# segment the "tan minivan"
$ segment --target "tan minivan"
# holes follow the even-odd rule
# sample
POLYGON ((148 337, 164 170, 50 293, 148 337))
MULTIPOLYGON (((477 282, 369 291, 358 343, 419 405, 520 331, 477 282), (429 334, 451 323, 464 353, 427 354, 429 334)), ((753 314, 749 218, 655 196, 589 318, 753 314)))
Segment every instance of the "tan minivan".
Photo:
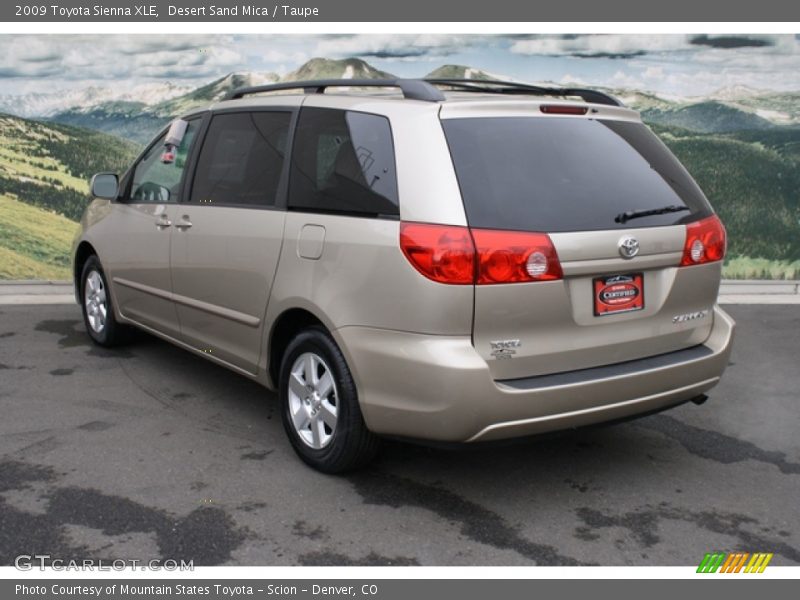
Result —
POLYGON ((726 240, 724 228, 690 175, 633 111, 599 91, 458 80, 338 80, 281 84, 238 90, 228 99, 179 119, 158 135, 124 175, 98 174, 74 249, 75 290, 92 340, 107 347, 121 342, 128 326, 135 326, 277 390, 286 431, 299 457, 317 469, 334 473, 362 465, 374 455, 380 436, 455 442, 495 440, 620 419, 706 398, 729 362, 734 323, 716 304, 726 240))

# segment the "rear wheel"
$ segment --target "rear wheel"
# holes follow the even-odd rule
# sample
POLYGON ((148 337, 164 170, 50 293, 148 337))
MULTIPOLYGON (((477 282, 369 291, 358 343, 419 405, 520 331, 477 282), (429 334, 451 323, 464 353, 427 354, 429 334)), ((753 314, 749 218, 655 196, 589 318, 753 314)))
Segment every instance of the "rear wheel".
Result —
POLYGON ((117 322, 115 317, 107 281, 100 262, 96 256, 90 256, 85 262, 82 273, 80 295, 85 327, 92 340, 102 346, 111 346, 118 345, 126 340, 127 328, 117 322))
POLYGON ((366 427, 359 406, 356 387, 341 351, 328 333, 320 327, 312 327, 302 332, 289 344, 281 364, 279 389, 284 427, 295 450, 302 460, 316 469, 328 473, 337 473, 357 468, 372 460, 378 448, 378 439, 366 427))

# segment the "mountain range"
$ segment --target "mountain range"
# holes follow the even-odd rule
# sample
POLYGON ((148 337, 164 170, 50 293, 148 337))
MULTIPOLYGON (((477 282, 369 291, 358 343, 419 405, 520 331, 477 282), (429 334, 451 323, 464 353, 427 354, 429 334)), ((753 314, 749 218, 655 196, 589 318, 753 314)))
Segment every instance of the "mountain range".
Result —
MULTIPOLYGON (((318 58, 281 77, 274 73, 232 73, 193 89, 175 86, 150 86, 115 93, 96 87, 64 98, 61 106, 46 94, 0 98, 0 110, 14 114, 0 117, 0 277, 63 277, 67 272, 68 235, 85 205, 87 180, 94 171, 122 171, 154 133, 175 116, 219 100, 238 87, 281 81, 340 78, 393 78, 359 59, 337 60, 318 58)), ((800 93, 769 93, 742 87, 723 90, 709 98, 667 98, 641 90, 605 89, 638 111, 695 177, 725 222, 729 235, 729 259, 725 268, 727 277, 800 278, 800 93)), ((443 65, 428 73, 430 78, 509 79, 464 65, 443 65)))
MULTIPOLYGON (((219 100, 234 88, 274 82, 319 79, 394 78, 392 74, 375 68, 359 58, 339 59, 314 58, 282 77, 275 73, 232 73, 196 88, 165 83, 149 83, 133 88, 91 88, 63 93, 59 92, 0 96, 0 112, 69 124, 98 130, 143 144, 168 120, 187 111, 219 100)), ((684 98, 669 98, 645 91, 609 88, 605 90, 640 112, 646 122, 710 133, 724 133, 745 130, 765 130, 777 127, 800 127, 800 93, 774 93, 738 86, 720 90, 706 97, 684 98)), ((462 78, 480 80, 509 78, 466 65, 443 65, 423 76, 431 78, 462 78)))

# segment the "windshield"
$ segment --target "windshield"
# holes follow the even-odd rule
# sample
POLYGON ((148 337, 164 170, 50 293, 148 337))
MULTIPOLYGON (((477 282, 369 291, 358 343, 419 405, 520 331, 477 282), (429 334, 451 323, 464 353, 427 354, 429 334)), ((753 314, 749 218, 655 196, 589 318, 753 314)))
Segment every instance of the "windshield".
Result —
POLYGON ((474 227, 554 232, 613 229, 671 225, 693 221, 711 214, 711 209, 702 192, 688 173, 660 140, 642 123, 563 117, 496 117, 448 119, 442 121, 460 186, 469 224, 474 227), (677 207, 670 211, 638 217, 632 224, 615 220, 624 213, 661 209, 665 207, 677 207))

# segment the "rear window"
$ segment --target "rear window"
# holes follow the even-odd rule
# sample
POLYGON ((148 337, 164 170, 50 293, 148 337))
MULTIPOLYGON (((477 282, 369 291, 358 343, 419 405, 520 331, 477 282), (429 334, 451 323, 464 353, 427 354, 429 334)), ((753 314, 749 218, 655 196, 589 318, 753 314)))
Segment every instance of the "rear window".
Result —
POLYGON ((612 229, 670 225, 688 222, 712 213, 702 192, 688 173, 660 140, 642 123, 570 118, 501 117, 488 118, 451 119, 442 121, 460 186, 469 224, 474 227, 553 232, 612 229), (620 223, 614 220, 621 213, 661 208, 666 206, 685 206, 689 210, 637 218, 620 223))

